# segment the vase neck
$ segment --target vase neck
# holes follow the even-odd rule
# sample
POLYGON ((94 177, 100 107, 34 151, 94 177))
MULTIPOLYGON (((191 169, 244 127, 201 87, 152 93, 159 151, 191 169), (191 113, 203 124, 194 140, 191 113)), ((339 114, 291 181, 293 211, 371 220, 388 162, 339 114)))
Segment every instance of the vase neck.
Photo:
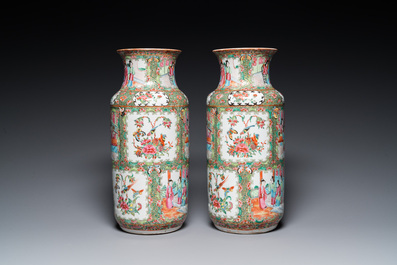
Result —
POLYGON ((247 88, 264 89, 271 88, 269 77, 269 65, 272 57, 275 53, 277 49, 265 48, 242 48, 240 49, 226 49, 214 50, 214 52, 217 56, 220 64, 221 70, 220 82, 217 89, 241 89, 247 88))
POLYGON ((177 85, 175 79, 175 65, 177 57, 180 52, 179 50, 163 49, 123 49, 118 51, 122 58, 124 66, 124 79, 122 87, 131 87, 138 88, 142 90, 165 89, 176 89, 177 85))

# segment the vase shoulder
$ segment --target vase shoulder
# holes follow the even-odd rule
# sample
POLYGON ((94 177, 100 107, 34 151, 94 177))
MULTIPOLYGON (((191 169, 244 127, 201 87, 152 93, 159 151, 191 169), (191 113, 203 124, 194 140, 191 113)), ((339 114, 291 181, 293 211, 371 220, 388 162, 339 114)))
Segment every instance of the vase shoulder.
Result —
POLYGON ((207 105, 216 107, 243 106, 259 106, 280 105, 284 105, 284 98, 282 94, 278 91, 272 87, 263 89, 263 88, 248 87, 248 88, 235 89, 231 90, 223 89, 217 89, 209 94, 207 98, 207 105))
POLYGON ((188 106, 189 102, 187 97, 182 91, 177 88, 168 89, 158 88, 148 88, 148 89, 140 87, 122 87, 111 99, 110 105, 115 106, 138 107, 151 107, 156 106, 160 107, 181 106, 188 106))

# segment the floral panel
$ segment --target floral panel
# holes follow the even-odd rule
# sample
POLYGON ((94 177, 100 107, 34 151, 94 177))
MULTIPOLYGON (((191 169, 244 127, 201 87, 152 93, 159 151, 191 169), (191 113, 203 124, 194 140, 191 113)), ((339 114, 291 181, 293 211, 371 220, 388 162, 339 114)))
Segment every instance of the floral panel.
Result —
POLYGON ((115 206, 115 213, 116 217, 127 219, 140 220, 146 220, 148 217, 148 186, 147 177, 142 173, 121 171, 119 170, 113 170, 113 190, 115 206))
POLYGON ((233 106, 237 106, 241 105, 242 106, 247 105, 251 106, 255 105, 259 105, 263 103, 264 101, 264 94, 258 91, 234 91, 229 94, 228 99, 228 104, 233 106))
POLYGON ((126 121, 127 123, 127 136, 128 160, 132 162, 141 162, 149 160, 153 162, 166 161, 170 161, 175 159, 177 155, 176 145, 177 147, 177 117, 175 113, 167 113, 167 114, 148 112, 144 113, 133 112, 125 114, 127 115, 126 121))
POLYGON ((237 218, 239 212, 238 205, 238 177, 236 173, 237 172, 225 170, 221 171, 216 169, 208 168, 208 185, 209 207, 209 211, 214 215, 223 218, 237 218))
POLYGON ((137 106, 164 106, 168 105, 169 101, 169 97, 163 92, 143 91, 145 92, 137 92, 133 98, 134 104, 137 106))
POLYGON ((264 162, 269 158, 270 152, 270 118, 268 112, 241 112, 235 111, 233 112, 222 112, 220 120, 221 131, 220 136, 220 156, 223 161, 244 162, 260 161, 264 162))

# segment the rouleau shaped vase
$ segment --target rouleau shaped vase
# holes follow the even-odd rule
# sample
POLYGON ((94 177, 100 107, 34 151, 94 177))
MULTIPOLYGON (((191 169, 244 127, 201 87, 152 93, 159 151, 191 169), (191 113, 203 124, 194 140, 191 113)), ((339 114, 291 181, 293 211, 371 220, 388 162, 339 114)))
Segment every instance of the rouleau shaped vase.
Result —
POLYGON ((269 79, 269 63, 276 50, 272 48, 234 48, 214 50, 221 66, 221 75, 219 85, 207 98, 207 163, 209 215, 213 223, 219 230, 227 232, 245 234, 266 232, 275 229, 283 215, 284 207, 284 100, 282 95, 271 86, 269 79))
POLYGON ((169 49, 121 49, 117 51, 122 57, 124 65, 124 80, 120 90, 111 98, 111 143, 114 207, 115 219, 123 230, 131 233, 142 234, 158 234, 171 232, 180 228, 186 219, 188 206, 188 176, 189 154, 189 114, 187 97, 178 89, 175 79, 175 61, 181 50, 169 49))

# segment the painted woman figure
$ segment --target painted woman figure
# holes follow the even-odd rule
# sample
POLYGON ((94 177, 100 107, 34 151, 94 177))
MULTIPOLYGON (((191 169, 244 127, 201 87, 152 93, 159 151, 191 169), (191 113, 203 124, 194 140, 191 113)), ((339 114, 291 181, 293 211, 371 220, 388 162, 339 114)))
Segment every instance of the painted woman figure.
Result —
POLYGON ((219 86, 222 87, 225 85, 225 68, 224 64, 221 64, 221 71, 220 76, 221 80, 220 81, 219 86))
POLYGON ((112 158, 113 160, 117 160, 118 156, 118 146, 117 133, 113 130, 111 134, 111 146, 112 158))
POLYGON ((178 182, 176 186, 177 198, 177 204, 181 205, 182 201, 182 176, 180 176, 178 180, 178 182))
POLYGON ((261 179, 260 187, 259 192, 259 205, 261 209, 265 209, 267 207, 266 204, 266 199, 267 195, 266 188, 266 181, 263 179, 261 179))
POLYGON ((270 185, 271 199, 271 205, 274 206, 276 202, 276 187, 275 178, 273 174, 273 178, 272 176, 270 185))
POLYGON ((181 206, 185 206, 187 198, 187 181, 184 177, 183 182, 184 186, 183 184, 182 196, 182 201, 181 206))
POLYGON ((264 59, 266 60, 264 64, 262 66, 262 72, 263 80, 267 81, 268 83, 268 77, 267 79, 268 74, 268 70, 269 60, 264 59))
POLYGON ((168 71, 169 77, 171 81, 172 84, 176 86, 176 84, 174 76, 174 69, 175 63, 173 62, 171 62, 168 67, 169 68, 168 71))
POLYGON ((281 204, 281 187, 279 179, 276 184, 276 197, 275 204, 276 206, 280 206, 281 204))
POLYGON ((173 182, 170 178, 168 181, 168 185, 166 191, 166 205, 168 209, 169 209, 173 208, 173 204, 174 194, 172 188, 172 184, 173 182))
POLYGON ((132 60, 131 60, 127 63, 128 65, 127 64, 128 77, 128 86, 133 86, 134 72, 132 60))
POLYGON ((225 62, 225 67, 224 65, 225 71, 225 75, 226 79, 225 84, 226 88, 228 86, 230 86, 231 78, 231 69, 229 63, 229 62, 227 59, 225 62))

